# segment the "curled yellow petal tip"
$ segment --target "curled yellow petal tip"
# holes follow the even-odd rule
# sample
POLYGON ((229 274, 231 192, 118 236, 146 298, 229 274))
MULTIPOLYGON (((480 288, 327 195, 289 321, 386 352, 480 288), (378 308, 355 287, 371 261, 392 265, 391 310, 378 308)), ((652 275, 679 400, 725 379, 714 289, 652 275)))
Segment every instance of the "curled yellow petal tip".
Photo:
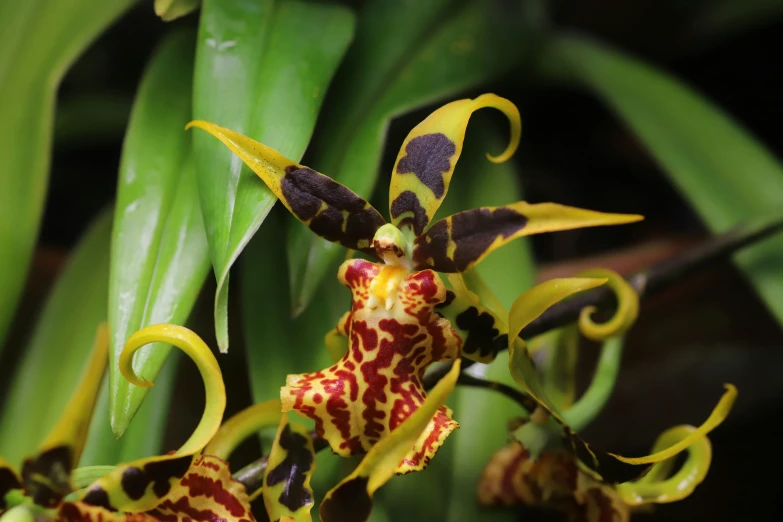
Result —
POLYGON ((506 161, 511 158, 516 151, 520 142, 522 129, 520 113, 516 105, 504 98, 498 96, 494 94, 489 93, 479 96, 474 100, 475 110, 486 107, 490 107, 500 110, 509 119, 511 134, 508 146, 501 154, 494 156, 488 153, 486 155, 487 159, 494 163, 501 163, 506 161))
POLYGON ((645 457, 633 458, 628 458, 617 455, 615 455, 619 460, 631 464, 654 464, 670 458, 676 455, 687 448, 699 439, 706 436, 710 432, 718 426, 725 420, 734 404, 738 393, 737 388, 732 384, 726 383, 724 386, 726 390, 708 418, 704 423, 679 442, 645 457))
POLYGON ((603 323, 593 322, 592 315, 596 310, 596 306, 588 306, 581 310, 578 323, 580 332, 586 337, 595 341, 603 341, 623 334, 631 327, 638 317, 639 305, 639 297, 634 288, 620 275, 613 271, 605 269, 594 269, 580 273, 578 277, 604 277, 608 282, 608 286, 614 293, 618 303, 616 311, 610 319, 603 323))
POLYGON ((172 344, 187 354, 197 366, 204 382, 206 395, 206 405, 201 421, 187 442, 176 453, 180 455, 193 454, 200 450, 213 438, 221 423, 226 401, 225 387, 219 365, 211 350, 197 334, 185 327, 168 324, 159 324, 146 327, 133 334, 128 340, 120 356, 120 370, 124 377, 137 386, 150 387, 152 383, 136 374, 131 366, 134 353, 146 345, 157 342, 172 344))

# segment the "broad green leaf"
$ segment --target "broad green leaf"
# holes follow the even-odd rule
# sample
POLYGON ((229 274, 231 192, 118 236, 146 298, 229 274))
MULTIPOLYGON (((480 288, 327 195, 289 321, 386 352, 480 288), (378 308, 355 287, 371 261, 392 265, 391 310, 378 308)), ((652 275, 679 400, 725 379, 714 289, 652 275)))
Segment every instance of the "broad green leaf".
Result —
POLYGON ((93 345, 98 325, 106 319, 106 299, 108 288, 109 245, 111 230, 111 211, 104 211, 89 228, 72 253, 49 296, 38 320, 32 337, 16 370, 0 416, 0 426, 14 428, 0 430, 0 455, 15 465, 20 464, 23 457, 32 454, 55 424, 78 382, 93 345))
MULTIPOLYGON (((513 68, 528 47, 525 18, 504 3, 493 0, 473 0, 466 2, 444 0, 388 2, 384 0, 370 0, 361 14, 356 42, 350 52, 326 103, 323 121, 309 166, 345 185, 366 199, 375 185, 387 127, 392 117, 445 98, 454 98, 469 88, 483 83, 513 68)), ((313 297, 319 285, 343 249, 320 239, 303 227, 293 223, 288 247, 291 273, 292 313, 301 313, 313 297)), ((391 149, 396 150, 400 144, 391 144, 391 149)))
MULTIPOLYGON (((139 407, 148 390, 131 384, 120 375, 117 361, 127 339, 142 327, 158 323, 183 324, 188 316, 209 269, 208 249, 201 216, 193 161, 190 152, 191 136, 184 131, 184 125, 190 118, 192 69, 194 40, 192 32, 179 32, 168 37, 154 55, 138 90, 122 153, 114 224, 109 294, 109 320, 112 329, 110 383, 110 405, 112 429, 117 436, 122 435, 139 407)), ((170 350, 152 344, 142 349, 133 360, 138 374, 151 381, 155 378, 170 350)))
POLYGON ((0 294, 0 351, 22 289, 38 231, 47 187, 56 88, 68 67, 90 42, 127 8, 134 0, 41 0, 37 1, 0 1, 0 123, 0 286, 3 290, 0 294))
MULTIPOLYGON (((347 8, 330 4, 288 0, 206 0, 202 5, 194 88, 194 119, 206 120, 246 135, 275 149, 285 156, 299 161, 309 141, 326 89, 353 35, 354 16, 347 8)), ((221 143, 203 132, 195 132, 193 137, 202 208, 217 285, 214 310, 216 334, 220 350, 225 352, 229 345, 227 318, 229 270, 249 240, 258 229, 276 200, 260 179, 221 143)))
MULTIPOLYGON (((725 112, 694 90, 663 72, 608 47, 582 38, 562 36, 553 41, 543 59, 560 73, 578 81, 597 92, 625 121, 649 150, 675 185, 714 233, 722 232, 743 221, 780 207, 783 203, 783 169, 777 159, 725 112)), ((734 257, 779 323, 783 321, 783 237, 775 237, 745 250, 734 257)))

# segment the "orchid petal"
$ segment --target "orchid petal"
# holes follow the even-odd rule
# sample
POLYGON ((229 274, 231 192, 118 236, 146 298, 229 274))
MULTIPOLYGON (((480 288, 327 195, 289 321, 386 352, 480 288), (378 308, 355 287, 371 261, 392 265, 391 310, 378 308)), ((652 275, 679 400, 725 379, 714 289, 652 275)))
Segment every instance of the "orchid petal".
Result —
POLYGON ((195 127, 203 129, 221 141, 250 167, 293 215, 318 235, 329 241, 373 255, 372 241, 377 229, 385 223, 381 214, 366 201, 341 184, 324 175, 284 157, 277 151, 241 134, 209 122, 197 120, 189 123, 186 128, 195 127))
POLYGON ((307 429, 299 423, 289 423, 287 415, 281 415, 279 426, 269 457, 264 477, 263 497, 266 509, 271 521, 276 521, 289 517, 297 522, 310 522, 312 518, 310 512, 314 502, 313 492, 310 481, 315 468, 315 455, 312 438, 307 429))
POLYGON ((164 324, 150 326, 138 331, 129 338, 121 354, 119 364, 123 376, 136 386, 149 387, 153 384, 136 375, 132 366, 132 355, 145 345, 156 342, 170 344, 181 349, 195 362, 204 382, 206 394, 206 405, 201 420, 188 440, 176 451, 163 456, 151 457, 120 465, 117 469, 97 481, 82 493, 81 500, 85 503, 106 508, 111 511, 142 512, 155 508, 183 478, 193 463, 197 454, 205 447, 219 429, 225 408, 225 388, 219 366, 209 347, 193 331, 181 326, 164 324))
POLYGON ((425 232, 416 236, 413 254, 414 266, 418 269, 430 268, 443 273, 463 272, 476 265, 494 250, 517 238, 535 234, 589 227, 631 223, 643 219, 641 215, 604 213, 551 203, 530 204, 524 201, 497 207, 482 207, 461 212, 437 221, 425 232))
MULTIPOLYGON (((702 436, 687 447, 688 456, 685 462, 676 473, 670 476, 675 463, 676 458, 672 457, 657 464, 643 477, 639 480, 618 485, 617 489, 626 504, 635 505, 650 503, 668 503, 683 499, 690 495, 701 482, 705 479, 710 466, 712 454, 710 440, 706 437, 702 436)), ((682 425, 671 428, 659 436, 653 448, 654 453, 678 443, 697 431, 693 426, 682 425)))
MULTIPOLYGON (((321 371, 287 377, 286 384, 281 390, 281 401, 285 412, 293 410, 314 420, 317 433, 329 443, 333 451, 343 456, 365 453, 419 408, 426 396, 422 379, 424 371, 433 362, 453 360, 459 356, 461 341, 449 322, 438 314, 435 307, 446 299, 446 290, 437 274, 431 271, 410 273, 400 267, 379 265, 360 259, 345 261, 339 271, 339 280, 351 290, 353 306, 349 319, 350 323, 340 327, 350 334, 350 347, 345 356, 332 366, 321 371)), ((423 469, 446 437, 458 424, 451 419, 451 411, 444 406, 432 419, 422 438, 420 447, 412 449, 400 471, 407 472, 423 469)))
POLYGON ((373 494, 397 473, 402 460, 409 454, 412 448, 426 431, 434 415, 443 408, 444 403, 456 384, 460 371, 460 361, 457 360, 447 375, 441 379, 418 409, 393 431, 372 447, 354 471, 334 488, 327 493, 320 507, 321 520, 325 522, 361 522, 367 520, 371 512, 373 494))
POLYGON ((473 112, 486 107, 496 108, 507 116, 511 124, 511 137, 507 149, 498 156, 488 156, 489 160, 498 163, 508 160, 517 148, 521 133, 521 124, 519 112, 515 105, 509 101, 493 94, 485 94, 473 99, 464 99, 451 102, 436 110, 410 131, 403 143, 396 160, 390 187, 390 214, 394 225, 401 229, 411 230, 415 236, 421 234, 431 220, 447 193, 453 172, 462 150, 467 124, 473 112))

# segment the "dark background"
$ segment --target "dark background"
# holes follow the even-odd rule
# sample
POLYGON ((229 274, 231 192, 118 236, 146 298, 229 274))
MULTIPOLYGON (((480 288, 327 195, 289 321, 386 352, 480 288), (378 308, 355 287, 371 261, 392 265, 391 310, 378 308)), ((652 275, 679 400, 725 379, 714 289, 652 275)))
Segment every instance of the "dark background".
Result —
MULTIPOLYGON (((686 501, 657 508, 653 514, 638 514, 636 520, 758 520, 766 517, 783 485, 779 472, 783 467, 776 421, 783 413, 783 335, 741 274, 728 264, 714 267, 643 303, 640 319, 629 337, 617 390, 607 408, 584 436, 626 455, 646 454, 655 435, 672 424, 702 422, 721 393, 722 382, 735 382, 741 392, 729 420, 710 436, 714 451, 712 468, 705 482, 686 501)), ((525 127, 521 150, 517 155, 526 199, 645 214, 646 221, 629 232, 618 226, 576 235, 563 233, 534 237, 535 256, 542 264, 542 279, 599 263, 627 274, 709 236, 697 218, 635 138, 597 99, 582 91, 528 82, 517 74, 482 89, 506 96, 519 106, 525 127)), ((113 199, 124 129, 137 83, 153 48, 170 26, 156 19, 148 2, 140 4, 103 35, 71 69, 60 89, 50 187, 37 255, 10 345, 23 346, 35 315, 59 267, 90 220, 113 199)), ((744 125, 779 158, 783 158, 781 50, 783 46, 783 23, 772 18, 707 39, 698 30, 703 21, 675 0, 586 0, 561 3, 557 24, 581 30, 634 54, 690 83, 744 125)), ((182 441, 200 414, 199 377, 187 364, 181 370, 167 447, 182 441)), ((408 129, 429 112, 429 108, 394 121, 390 130, 387 156, 393 158, 408 129)), ((210 280, 196 309, 198 332, 213 345, 209 312, 215 284, 210 280)), ((229 415, 249 403, 249 393, 245 378, 229 379, 229 415)), ((225 373, 245 376, 240 348, 228 355, 225 373)), ((585 343, 582 379, 587 382, 597 347, 585 343)), ((16 350, 8 350, 0 374, 12 371, 16 350)), ((236 458, 245 462, 259 451, 251 444, 236 458)), ((173 24, 196 26, 197 16, 191 15, 173 24)), ((537 512, 521 518, 534 521, 545 516, 537 512)), ((240 336, 241 328, 235 327, 231 336, 240 336)))

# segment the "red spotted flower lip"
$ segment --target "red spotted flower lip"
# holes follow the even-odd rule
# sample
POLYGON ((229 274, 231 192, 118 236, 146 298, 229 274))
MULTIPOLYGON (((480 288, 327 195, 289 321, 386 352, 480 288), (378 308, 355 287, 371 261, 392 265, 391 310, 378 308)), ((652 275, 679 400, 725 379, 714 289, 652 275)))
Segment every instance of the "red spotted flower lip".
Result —
MULTIPOLYGON (((294 410, 315 420, 317 433, 327 441, 335 453, 347 456, 366 452, 382 437, 394 430, 422 404, 426 396, 422 382, 423 372, 432 362, 454 360, 459 356, 462 342, 448 321, 434 311, 435 306, 446 300, 446 289, 435 272, 427 270, 410 273, 401 267, 385 266, 362 260, 348 260, 341 266, 338 277, 352 292, 352 309, 340 329, 348 334, 350 341, 348 350, 341 360, 329 368, 318 372, 287 376, 286 386, 280 390, 284 411, 294 410)), ((415 446, 400 465, 399 473, 413 471, 424 468, 450 432, 458 426, 452 418, 451 410, 444 406, 433 418, 415 446)))

